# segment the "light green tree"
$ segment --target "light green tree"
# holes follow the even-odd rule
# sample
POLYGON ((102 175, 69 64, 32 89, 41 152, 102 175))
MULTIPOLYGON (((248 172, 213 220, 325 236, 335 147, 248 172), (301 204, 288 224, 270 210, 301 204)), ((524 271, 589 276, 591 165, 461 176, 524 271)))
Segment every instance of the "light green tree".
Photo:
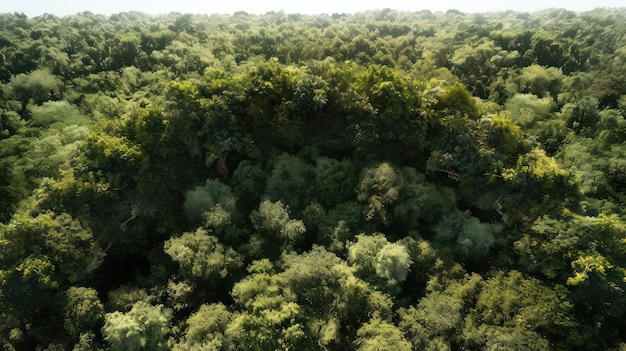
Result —
POLYGON ((105 323, 102 329, 104 340, 108 342, 111 350, 117 351, 168 350, 167 341, 170 331, 170 321, 172 317, 172 312, 161 305, 157 305, 153 306, 143 301, 139 301, 134 304, 131 310, 125 313, 119 312, 106 313, 105 318, 105 323))
POLYGON ((551 96, 556 98, 561 89, 561 86, 564 76, 561 69, 553 67, 545 67, 538 65, 533 65, 522 68, 520 76, 516 79, 520 87, 520 91, 524 93, 531 93, 539 97, 551 96))
POLYGON ((390 350, 407 351, 412 350, 411 344, 406 340, 401 330, 396 326, 386 321, 374 318, 362 326, 357 333, 357 337, 354 342, 357 351, 363 351, 390 350))
POLYGON ((465 321, 466 310, 472 305, 480 291, 483 279, 479 274, 464 274, 460 272, 459 276, 452 280, 444 279, 442 285, 439 277, 434 276, 427 286, 428 294, 419 300, 419 304, 398 310, 399 326, 406 334, 414 349, 435 350, 454 350, 465 342, 462 333, 465 321))
POLYGON ((15 76, 11 79, 10 86, 12 96, 22 104, 22 110, 25 110, 29 102, 39 105, 49 100, 55 96, 60 92, 62 85, 60 79, 47 70, 36 70, 29 73, 23 73, 15 76))
POLYGON ((231 313, 223 303, 216 303, 218 304, 203 305, 187 319, 185 323, 186 327, 183 338, 172 347, 172 350, 179 351, 195 350, 210 351, 224 350, 228 348, 230 340, 226 339, 224 334, 229 324, 236 314, 231 313))
POLYGON ((267 245, 271 245, 276 248, 281 247, 289 250, 302 239, 306 229, 302 220, 291 219, 289 215, 289 209, 281 201, 273 202, 264 199, 259 205, 258 210, 253 211, 250 215, 251 220, 254 227, 258 232, 256 238, 267 245), (270 241, 272 240, 278 240, 278 243, 270 241))
POLYGON ((66 303, 64 315, 64 325, 65 329, 73 340, 77 342, 85 335, 97 332, 102 326, 104 322, 104 307, 97 295, 97 293, 93 288, 77 287, 70 287, 66 292, 66 303))
POLYGON ((179 264, 181 275, 187 279, 208 281, 217 284, 218 281, 225 278, 242 267, 243 263, 242 258, 234 249, 223 246, 216 237, 211 235, 207 230, 198 228, 195 232, 188 232, 184 233, 179 237, 168 239, 164 244, 164 250, 173 260, 179 264))
POLYGON ((558 340, 560 345, 573 347, 580 344, 580 336, 575 328, 576 324, 573 318, 573 305, 568 301, 566 289, 562 286, 549 286, 533 278, 527 278, 519 271, 501 272, 485 281, 476 301, 476 305, 466 318, 464 337, 468 343, 482 345, 489 350, 533 350, 550 349, 550 344, 548 340, 558 340))
POLYGON ((361 234, 356 236, 356 241, 348 245, 348 263, 356 269, 356 275, 369 282, 383 291, 395 294, 399 292, 404 281, 406 280, 408 272, 412 262, 409 252, 406 246, 400 243, 390 243, 383 234, 378 233, 374 235, 369 235, 361 234))
POLYGON ((251 350, 270 350, 299 348, 305 345, 307 337, 304 331, 304 324, 305 316, 301 307, 295 301, 295 296, 285 284, 279 275, 271 274, 272 265, 267 259, 253 264, 249 269, 252 274, 243 279, 234 286, 232 292, 233 299, 241 308, 242 312, 233 317, 225 331, 225 336, 233 342, 236 347, 244 347, 251 350))

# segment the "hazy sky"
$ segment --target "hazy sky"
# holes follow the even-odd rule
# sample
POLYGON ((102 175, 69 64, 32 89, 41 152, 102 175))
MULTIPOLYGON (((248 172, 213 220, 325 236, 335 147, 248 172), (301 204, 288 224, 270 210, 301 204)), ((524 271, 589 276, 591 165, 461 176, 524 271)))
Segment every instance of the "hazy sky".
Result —
POLYGON ((427 9, 433 11, 445 11, 449 9, 456 9, 465 12, 481 12, 511 10, 531 12, 551 7, 563 8, 579 12, 593 9, 597 7, 626 7, 625 0, 520 0, 516 1, 494 0, 382 0, 378 1, 358 0, 343 1, 339 0, 223 0, 216 1, 188 0, 29 0, 0 0, 0 13, 13 12, 22 12, 31 17, 39 16, 44 13, 50 13, 60 16, 86 11, 108 15, 115 13, 129 11, 140 11, 150 14, 156 14, 173 12, 190 13, 224 13, 231 14, 237 11, 244 11, 255 14, 282 10, 289 13, 302 13, 306 14, 346 12, 356 12, 375 9, 390 8, 402 10, 416 11, 427 9))

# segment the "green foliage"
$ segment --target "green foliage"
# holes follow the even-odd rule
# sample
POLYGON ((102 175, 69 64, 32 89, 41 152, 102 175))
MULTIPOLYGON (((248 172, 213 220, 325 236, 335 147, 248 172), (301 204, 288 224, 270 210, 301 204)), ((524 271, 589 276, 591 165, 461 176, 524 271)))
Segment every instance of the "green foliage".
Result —
POLYGON ((551 117, 550 111, 553 100, 547 96, 542 98, 532 94, 515 94, 505 104, 506 111, 511 113, 510 118, 519 125, 526 127, 533 127, 537 121, 545 120, 551 117))
POLYGON ((536 279, 526 279, 519 271, 512 271, 507 273, 500 272, 495 276, 485 281, 480 294, 476 302, 475 310, 476 316, 483 323, 499 326, 512 327, 519 327, 557 336, 567 336, 563 333, 574 326, 571 316, 572 307, 566 298, 566 291, 562 286, 552 287, 546 286, 536 279))
POLYGON ((224 335, 225 331, 234 316, 223 304, 219 303, 220 304, 203 305, 187 319, 186 323, 187 327, 183 341, 178 343, 173 346, 172 350, 182 351, 183 350, 219 350, 227 346, 228 341, 224 335))
POLYGON ((251 220, 254 227, 261 236, 260 238, 266 246, 280 244, 278 245, 287 250, 291 248, 302 239, 306 229, 302 220, 291 219, 289 215, 289 209, 281 201, 273 202, 264 199, 260 204, 258 210, 253 211, 250 215, 251 220))
POLYGON ((83 351, 96 350, 100 350, 99 346, 96 340, 97 338, 95 334, 90 332, 88 333, 81 334, 81 335, 77 343, 74 344, 73 351, 83 351))
POLYGON ((172 316, 170 311, 161 305, 152 306, 144 302, 136 302, 128 313, 116 312, 105 314, 105 323, 102 329, 103 336, 110 346, 110 350, 167 350, 167 338, 170 331, 169 323, 172 316))
POLYGON ((625 271, 621 265, 625 252, 624 234, 625 228, 615 215, 594 217, 569 215, 565 221, 545 216, 535 221, 530 231, 514 244, 522 256, 523 263, 532 270, 539 271, 546 276, 559 281, 570 286, 573 300, 587 312, 586 318, 596 319, 599 315, 608 316, 615 312, 619 315, 626 307, 623 291, 625 271), (599 303, 593 296, 603 296, 603 302, 599 303))
POLYGON ((142 159, 142 153, 140 149, 137 145, 133 145, 126 137, 118 136, 103 133, 89 134, 86 155, 108 177, 110 182, 116 187, 121 186, 123 176, 130 177, 136 174, 138 166, 142 159))
POLYGON ((210 212, 218 207, 227 213, 232 213, 235 211, 236 200, 228 186, 217 180, 207 179, 205 186, 199 186, 185 193, 185 200, 183 204, 183 209, 190 223, 194 225, 200 225, 210 212))
POLYGON ((503 227, 481 222, 468 211, 463 212, 456 210, 451 213, 443 217, 441 221, 434 227, 434 241, 444 244, 452 249, 455 254, 459 256, 462 260, 479 260, 485 258, 489 253, 490 248, 494 245, 497 236, 503 227))
POLYGON ((62 127, 74 125, 90 125, 92 122, 88 117, 83 115, 75 105, 63 100, 64 101, 48 101, 37 107, 32 112, 32 118, 30 122, 30 126, 44 129, 53 128, 58 130, 62 130, 62 127))
POLYGON ((404 181, 404 185, 393 208, 393 213, 394 221, 398 224, 402 224, 406 230, 412 230, 424 223, 432 224, 437 222, 442 216, 453 209, 456 201, 454 191, 449 188, 437 185, 427 181, 425 175, 412 168, 404 167, 399 171, 404 181))
POLYGON ((71 287, 66 292, 67 303, 65 307, 65 317, 64 326, 69 335, 75 340, 79 341, 84 338, 84 331, 91 330, 97 330, 102 327, 104 320, 104 307, 97 295, 96 291, 90 288, 78 287, 71 287))
MULTIPOLYGON (((510 168, 503 168, 501 175, 506 184, 510 187, 511 191, 518 192, 523 192, 524 197, 523 202, 527 202, 532 199, 556 210, 560 210, 559 206, 567 205, 571 201, 575 201, 579 196, 579 190, 573 176, 559 165, 554 158, 548 157, 543 150, 535 148, 530 152, 524 155, 520 155, 515 166, 510 168)), ((544 210, 540 210, 541 205, 534 208, 538 210, 535 215, 541 215, 544 210)), ((509 211, 506 208, 504 212, 509 211)))
POLYGON ((399 292, 401 288, 401 284, 406 280, 409 269, 412 263, 407 247, 399 243, 389 243, 383 234, 369 235, 362 234, 356 236, 357 241, 348 245, 348 263, 355 268, 356 275, 383 291, 395 294, 399 292))
POLYGON ((265 189, 267 175, 261 165, 257 163, 253 163, 247 160, 243 160, 234 171, 229 183, 231 189, 237 189, 236 198, 240 207, 248 211, 256 208, 258 203, 259 203, 265 189))
POLYGON ((560 90, 560 86, 563 78, 563 75, 560 69, 552 67, 545 68, 545 67, 537 65, 531 65, 522 69, 521 74, 518 79, 520 87, 520 91, 524 93, 528 92, 539 97, 549 96, 556 97, 560 90))
POLYGON ((306 307, 314 307, 318 313, 323 311, 317 309, 325 304, 328 299, 336 298, 339 281, 348 272, 341 269, 345 267, 345 262, 338 257, 333 253, 327 251, 321 247, 316 247, 312 250, 302 254, 292 253, 281 258, 284 266, 284 271, 281 275, 285 278, 285 282, 298 297, 299 301, 306 307))
POLYGON ((367 168, 362 172, 359 183, 357 187, 357 199, 362 202, 366 202, 367 206, 363 213, 367 221, 376 220, 381 222, 385 225, 389 225, 391 219, 387 209, 399 196, 400 190, 403 186, 403 180, 398 172, 389 164, 385 162, 379 165, 375 168, 367 168))
POLYGON ((512 271, 507 273, 499 272, 493 277, 485 281, 473 311, 468 318, 474 318, 466 324, 465 336, 470 343, 484 344, 487 349, 547 349, 549 344, 547 337, 551 340, 558 340, 561 347, 580 345, 580 338, 575 329, 576 325, 572 317, 573 307, 566 298, 566 290, 561 286, 550 287, 533 278, 525 278, 520 272, 512 271))
POLYGON ((454 341, 453 335, 462 327, 462 316, 463 301, 459 298, 437 292, 430 294, 419 302, 418 306, 412 306, 407 310, 401 310, 399 314, 401 318, 400 327, 405 329, 411 341, 414 346, 426 349, 433 349, 437 343, 442 350, 450 350, 450 343, 454 341))
POLYGON ((547 350, 551 349, 549 342, 539 334, 535 332, 522 329, 503 327, 481 326, 476 331, 476 337, 486 340, 482 349, 489 350, 530 350, 532 351, 547 350))
POLYGON ((401 153, 405 146, 409 148, 414 152, 421 150, 426 142, 427 127, 430 122, 429 116, 423 113, 423 103, 419 84, 399 75, 388 67, 375 65, 365 70, 355 70, 356 76, 353 85, 356 93, 365 97, 367 105, 362 107, 359 116, 355 119, 353 127, 355 134, 353 142, 358 150, 377 153, 386 148, 389 144, 394 145, 401 153))
POLYGON ((466 114, 471 118, 478 118, 480 114, 480 111, 477 104, 473 99, 471 95, 461 83, 455 83, 454 85, 444 88, 442 92, 437 96, 438 102, 437 104, 439 108, 445 111, 457 111, 466 114))
POLYGON ((306 339, 303 322, 304 315, 301 307, 293 301, 294 297, 287 287, 280 286, 280 278, 263 272, 255 274, 245 278, 234 286, 232 293, 235 302, 243 307, 242 313, 234 317, 225 332, 227 337, 231 339, 235 344, 254 350, 267 350, 292 348, 302 346, 306 339))
POLYGON ((51 212, 45 212, 34 217, 27 214, 19 213, 15 215, 9 225, 2 228, 2 260, 5 273, 16 279, 37 284, 48 289, 56 289, 64 284, 81 282, 94 270, 98 267, 102 260, 103 254, 99 246, 94 242, 91 231, 83 226, 80 221, 76 220, 66 213, 58 214, 51 212))
POLYGON ((555 33, 551 33, 547 31, 537 31, 531 39, 531 42, 535 58, 538 64, 542 66, 561 67, 565 62, 564 51, 560 44, 555 42, 555 33))
POLYGON ((284 348, 290 345, 301 345, 295 347, 304 347, 303 342, 317 341, 321 346, 344 348, 356 337, 357 330, 374 315, 388 321, 391 315, 391 301, 389 297, 380 293, 363 281, 357 278, 343 260, 322 248, 316 247, 312 251, 302 254, 291 254, 283 256, 282 263, 285 269, 281 272, 275 272, 276 267, 266 260, 254 262, 248 269, 252 274, 238 282, 233 288, 232 295, 236 302, 246 307, 239 318, 233 320, 226 333, 233 336, 235 341, 254 349, 266 349, 270 347, 284 348))
POLYGON ((357 176, 357 170, 353 163, 348 159, 338 160, 326 157, 321 157, 317 159, 314 171, 315 177, 311 185, 311 196, 313 197, 324 206, 330 207, 351 199, 354 197, 354 188, 358 181, 357 176))
POLYGON ((400 319, 399 326, 406 334, 414 349, 436 350, 434 349, 449 350, 464 344, 464 338, 462 334, 468 309, 474 302, 483 282, 482 277, 476 274, 464 275, 460 271, 460 275, 451 281, 445 283, 445 287, 434 284, 434 279, 429 282, 429 293, 419 301, 418 305, 401 308, 398 313, 400 319))
POLYGON ((219 279, 224 279, 234 271, 239 269, 243 264, 242 259, 238 253, 231 248, 227 248, 220 244, 217 237, 211 236, 205 229, 198 229, 194 232, 183 233, 180 237, 167 240, 164 244, 164 251, 171 257, 173 261, 178 262, 182 276, 191 279, 200 279, 215 282, 219 279))
MULTIPOLYGON (((102 262, 103 252, 93 239, 91 232, 66 213, 57 215, 51 212, 45 212, 34 217, 21 213, 15 215, 9 225, 0 228, 0 295, 0 305, 4 311, 8 311, 16 320, 9 319, 2 329, 9 328, 25 335, 17 339, 44 344, 61 340, 66 335, 63 330, 65 291, 70 285, 85 283, 102 262), (52 324, 45 322, 52 316, 59 318, 60 323, 52 324)), ((81 312, 79 305, 70 313, 75 313, 75 322, 65 325, 66 331, 73 338, 78 338, 84 327, 98 327, 97 322, 92 319, 89 311, 81 312)), ((70 288, 69 304, 75 298, 70 288)), ((94 295, 96 310, 99 303, 94 295)))
POLYGON ((14 99, 21 102, 23 111, 26 108, 27 104, 31 102, 37 105, 40 105, 45 102, 56 96, 60 91, 62 84, 58 77, 57 77, 47 70, 37 70, 30 73, 23 73, 15 76, 11 79, 10 86, 14 99))
POLYGON ((148 294, 145 289, 132 286, 121 286, 116 289, 109 292, 108 297, 107 305, 110 310, 126 312, 130 311, 135 303, 140 302, 144 302, 151 301, 151 298, 148 294))
POLYGON ((569 103, 563 106, 561 110, 562 118, 567 121, 567 126, 578 134, 585 136, 591 136, 594 130, 595 130, 600 119, 597 108, 597 100, 589 97, 581 99, 575 103, 569 103))
POLYGON ((495 116, 490 121, 487 138, 490 147, 494 149, 496 154, 503 154, 502 158, 507 158, 508 155, 518 155, 526 153, 531 150, 531 144, 524 136, 523 130, 509 119, 499 117, 495 116))
POLYGON ((360 351, 387 350, 392 350, 406 351, 411 350, 411 345, 404 337, 403 333, 394 325, 385 321, 381 321, 380 319, 373 319, 362 327, 361 327, 357 333, 357 338, 354 342, 356 349, 360 351))
POLYGON ((412 349, 421 350, 616 350, 624 344, 625 296, 624 204, 626 200, 625 42, 625 11, 616 8, 577 13, 556 8, 529 14, 511 11, 485 14, 409 12, 386 9, 355 14, 305 15, 283 13, 218 15, 118 13, 108 17, 87 12, 61 18, 47 14, 32 19, 22 14, 0 14, 0 346, 10 350, 236 350, 321 349, 328 350, 412 349))
POLYGON ((271 173, 267 179, 266 190, 265 194, 268 199, 275 202, 280 201, 289 208, 293 210, 301 209, 305 203, 307 195, 307 189, 313 179, 313 172, 311 166, 298 157, 284 153, 275 159, 271 173))

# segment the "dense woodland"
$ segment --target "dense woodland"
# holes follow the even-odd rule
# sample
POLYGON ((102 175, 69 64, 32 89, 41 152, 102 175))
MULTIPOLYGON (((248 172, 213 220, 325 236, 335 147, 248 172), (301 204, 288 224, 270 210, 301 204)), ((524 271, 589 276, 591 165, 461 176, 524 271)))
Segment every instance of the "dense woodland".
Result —
POLYGON ((174 13, 155 17, 136 12, 104 16, 87 12, 61 18, 49 15, 32 18, 17 13, 0 16, 0 346, 11 350, 626 350, 626 9, 599 9, 581 14, 554 8, 536 13, 509 12, 481 14, 384 11, 310 16, 278 12, 206 16, 174 13))

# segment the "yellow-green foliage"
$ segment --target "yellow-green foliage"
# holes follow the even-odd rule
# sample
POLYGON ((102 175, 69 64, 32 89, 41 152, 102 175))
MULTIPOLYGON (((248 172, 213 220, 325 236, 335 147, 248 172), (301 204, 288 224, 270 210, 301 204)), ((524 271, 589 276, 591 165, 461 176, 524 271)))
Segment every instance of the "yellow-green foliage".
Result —
POLYGON ((530 14, 510 11, 479 14, 384 9, 356 14, 308 15, 284 13, 218 15, 121 13, 106 16, 85 12, 60 18, 47 14, 32 19, 20 13, 0 15, 0 345, 7 350, 565 350, 616 350, 625 343, 626 317, 626 146, 625 98, 626 12, 620 9, 598 9, 583 13, 554 8, 530 14))

